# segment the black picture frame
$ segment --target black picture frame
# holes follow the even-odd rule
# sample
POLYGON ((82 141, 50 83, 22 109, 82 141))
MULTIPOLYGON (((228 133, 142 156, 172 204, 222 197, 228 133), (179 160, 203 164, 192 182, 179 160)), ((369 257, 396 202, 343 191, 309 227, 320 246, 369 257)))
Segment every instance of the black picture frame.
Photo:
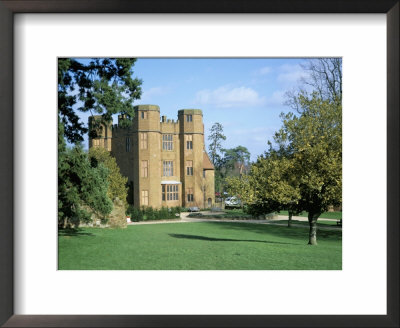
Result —
POLYGON ((2 152, 0 158, 0 324, 6 327, 161 327, 165 326, 186 327, 210 326, 219 327, 358 327, 399 327, 399 152, 399 20, 399 0, 213 0, 192 1, 178 0, 94 0, 90 1, 62 0, 40 0, 34 1, 0 0, 0 148, 2 152), (13 217, 14 197, 13 178, 14 174, 13 145, 13 16, 17 13, 385 13, 387 17, 387 315, 269 315, 233 316, 217 315, 209 316, 197 315, 193 316, 185 315, 120 315, 116 316, 84 315, 14 315, 13 304, 13 217))

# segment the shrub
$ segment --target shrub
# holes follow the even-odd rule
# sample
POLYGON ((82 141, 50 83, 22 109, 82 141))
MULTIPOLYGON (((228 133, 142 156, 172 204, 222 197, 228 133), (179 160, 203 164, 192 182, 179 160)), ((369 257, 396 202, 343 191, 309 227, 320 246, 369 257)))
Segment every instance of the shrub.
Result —
POLYGON ((162 220, 170 218, 168 217, 169 215, 168 208, 162 207, 161 209, 156 212, 158 212, 158 216, 157 214, 159 220, 162 220))
POLYGON ((126 213, 124 213, 128 216, 132 216, 132 215, 134 208, 132 205, 128 205, 126 208, 126 213))
POLYGON ((131 218, 132 221, 135 222, 143 221, 143 214, 141 210, 136 208, 130 205, 128 214, 130 214, 131 218))
POLYGON ((190 217, 202 217, 205 216, 201 213, 191 213, 187 216, 190 217))
POLYGON ((126 197, 127 199, 127 191, 126 184, 128 179, 121 174, 115 158, 109 154, 111 153, 104 148, 98 147, 94 147, 89 149, 88 155, 92 167, 97 168, 101 162, 107 169, 108 171, 107 179, 108 183, 107 195, 114 203, 117 198, 123 203, 123 207, 127 205, 126 197))
POLYGON ((180 217, 181 209, 178 205, 177 207, 173 207, 169 209, 169 218, 171 219, 175 219, 179 217, 180 217))
POLYGON ((132 221, 137 222, 147 220, 160 220, 177 219, 182 210, 180 206, 168 208, 169 207, 163 207, 160 209, 155 209, 151 207, 146 207, 144 206, 139 209, 134 207, 130 205, 125 214, 130 215, 132 221))
POLYGON ((115 228, 126 228, 127 224, 125 212, 126 212, 124 202, 122 201, 117 197, 114 201, 113 204, 113 209, 109 216, 109 222, 110 227, 115 228))
POLYGON ((155 215, 154 211, 152 207, 142 207, 143 214, 144 218, 144 220, 153 220, 155 219, 155 215))

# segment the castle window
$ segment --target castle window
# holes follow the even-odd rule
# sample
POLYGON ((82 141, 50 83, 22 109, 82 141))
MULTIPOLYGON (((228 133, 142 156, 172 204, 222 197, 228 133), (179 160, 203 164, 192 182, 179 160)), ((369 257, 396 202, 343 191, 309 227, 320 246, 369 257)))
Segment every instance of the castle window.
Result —
POLYGON ((187 195, 187 200, 188 202, 192 202, 194 201, 193 190, 194 189, 191 188, 187 189, 186 193, 187 195))
POLYGON ((186 148, 189 150, 193 149, 193 139, 192 141, 193 136, 192 135, 188 135, 186 136, 187 138, 186 144, 187 146, 186 148))
POLYGON ((146 160, 142 160, 141 163, 141 177, 145 177, 144 178, 148 177, 148 161, 146 160))
POLYGON ((203 170, 203 178, 206 178, 206 170, 203 170))
POLYGON ((141 205, 146 206, 150 205, 149 204, 149 195, 148 190, 142 190, 141 193, 141 205))
POLYGON ((173 176, 173 161, 163 161, 163 176, 173 176))
POLYGON ((193 161, 186 161, 187 174, 188 176, 192 176, 193 174, 193 161))
POLYGON ((162 185, 162 200, 165 201, 179 200, 179 196, 178 192, 179 190, 179 186, 177 185, 162 185))
POLYGON ((192 122, 192 114, 188 114, 187 116, 186 114, 186 121, 188 122, 192 122))
POLYGON ((162 137, 163 142, 162 145, 162 149, 165 150, 169 151, 173 150, 173 135, 171 134, 164 134, 162 137))
POLYGON ((126 137, 126 152, 130 152, 130 138, 128 137, 126 137))
POLYGON ((147 149, 148 145, 147 140, 147 133, 140 133, 140 149, 147 149))
POLYGON ((148 117, 148 113, 144 111, 141 111, 141 119, 147 119, 148 117))

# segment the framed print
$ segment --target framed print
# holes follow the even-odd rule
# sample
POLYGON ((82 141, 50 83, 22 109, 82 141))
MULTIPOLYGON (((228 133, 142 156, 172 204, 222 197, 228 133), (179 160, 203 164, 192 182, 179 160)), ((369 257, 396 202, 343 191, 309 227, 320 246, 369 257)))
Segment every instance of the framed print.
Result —
MULTIPOLYGON (((254 326, 281 327, 314 326, 394 327, 399 326, 398 261, 399 115, 398 85, 399 1, 352 1, 339 4, 335 1, 246 1, 189 3, 178 1, 106 1, 79 2, 71 1, 5 1, 0 1, 1 47, 1 143, 4 155, 0 157, 1 178, 0 263, 0 323, 6 326, 182 326, 254 326), (57 57, 131 56, 136 58, 155 57, 295 57, 334 56, 343 57, 344 85, 344 213, 354 219, 345 227, 343 238, 343 268, 340 272, 272 271, 170 271, 57 271, 53 216, 56 199, 51 188, 54 184, 54 148, 55 122, 53 109, 56 101, 55 77, 57 57), (360 63, 370 58, 374 59, 367 72, 360 63), (311 283, 323 287, 307 293, 311 283), (324 38, 324 30, 332 39, 324 38)), ((147 175, 148 163, 143 163, 141 174, 147 175)), ((188 161, 188 173, 193 164, 188 161)), ((173 170, 170 164, 165 171, 173 170)))

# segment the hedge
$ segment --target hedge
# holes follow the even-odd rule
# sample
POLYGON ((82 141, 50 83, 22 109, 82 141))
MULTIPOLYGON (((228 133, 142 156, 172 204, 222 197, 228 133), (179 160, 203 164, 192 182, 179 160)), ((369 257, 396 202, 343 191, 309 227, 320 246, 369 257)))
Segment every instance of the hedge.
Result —
POLYGON ((140 209, 129 205, 129 207, 126 214, 131 216, 131 221, 135 222, 144 221, 165 220, 172 219, 176 219, 180 217, 181 209, 180 207, 173 207, 169 208, 167 207, 163 207, 159 209, 155 209, 151 207, 147 206, 142 206, 140 209))

